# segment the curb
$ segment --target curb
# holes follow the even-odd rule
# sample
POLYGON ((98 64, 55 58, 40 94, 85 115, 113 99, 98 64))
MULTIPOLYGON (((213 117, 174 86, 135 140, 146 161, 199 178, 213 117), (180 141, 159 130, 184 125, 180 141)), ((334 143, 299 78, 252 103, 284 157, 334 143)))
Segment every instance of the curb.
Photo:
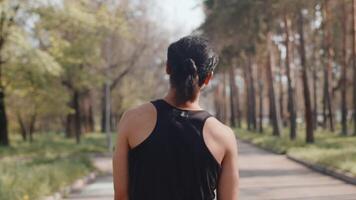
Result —
POLYGON ((64 197, 73 192, 79 191, 85 187, 87 185, 91 183, 97 178, 99 172, 95 171, 82 178, 78 179, 71 185, 62 189, 58 192, 55 193, 50 196, 44 197, 43 200, 60 200, 64 197))
POLYGON ((313 164, 303 160, 296 158, 292 156, 287 153, 282 153, 276 152, 270 149, 262 147, 251 142, 237 137, 240 141, 247 143, 255 147, 266 151, 277 155, 283 155, 290 160, 291 160, 300 164, 314 171, 327 175, 345 182, 349 184, 356 185, 356 177, 351 174, 352 173, 343 172, 339 170, 317 164, 313 164))
POLYGON ((351 174, 346 172, 342 172, 339 170, 334 169, 317 164, 312 164, 303 160, 299 159, 289 155, 286 155, 287 158, 293 161, 303 165, 313 170, 321 173, 335 178, 343 181, 350 184, 355 185, 356 185, 356 177, 351 174))

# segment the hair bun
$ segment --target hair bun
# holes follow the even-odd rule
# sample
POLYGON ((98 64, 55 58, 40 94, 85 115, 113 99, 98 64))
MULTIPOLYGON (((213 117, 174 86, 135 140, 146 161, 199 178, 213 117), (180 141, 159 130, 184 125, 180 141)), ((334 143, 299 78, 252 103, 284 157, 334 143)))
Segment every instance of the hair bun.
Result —
POLYGON ((187 75, 191 75, 195 77, 197 74, 197 68, 195 63, 193 59, 189 58, 187 59, 185 59, 183 63, 184 69, 186 70, 184 70, 186 74, 187 75))

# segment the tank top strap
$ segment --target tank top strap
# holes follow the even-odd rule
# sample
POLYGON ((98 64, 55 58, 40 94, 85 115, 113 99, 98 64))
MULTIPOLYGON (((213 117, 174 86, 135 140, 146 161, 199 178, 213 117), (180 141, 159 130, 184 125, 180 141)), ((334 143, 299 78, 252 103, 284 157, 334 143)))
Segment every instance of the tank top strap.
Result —
POLYGON ((206 111, 201 111, 193 114, 194 118, 198 119, 203 122, 205 122, 208 118, 213 116, 213 115, 206 111))
POLYGON ((205 123, 208 118, 209 118, 214 116, 209 113, 210 112, 204 111, 200 111, 198 112, 192 113, 190 117, 192 121, 198 129, 201 135, 203 134, 203 128, 205 123))
POLYGON ((153 100, 149 102, 152 103, 154 106, 156 110, 157 114, 157 123, 161 120, 162 116, 163 113, 166 112, 167 112, 167 107, 163 104, 165 103, 161 102, 158 98, 158 100, 153 100))
POLYGON ((167 104, 164 100, 160 99, 155 99, 157 100, 152 100, 151 102, 154 106, 156 108, 157 116, 157 125, 160 126, 166 123, 167 123, 168 118, 170 118, 170 116, 169 114, 172 110, 172 108, 168 105, 167 104))
POLYGON ((156 109, 158 113, 158 109, 159 111, 162 106, 160 102, 158 101, 160 100, 153 100, 149 102, 152 103, 156 109))

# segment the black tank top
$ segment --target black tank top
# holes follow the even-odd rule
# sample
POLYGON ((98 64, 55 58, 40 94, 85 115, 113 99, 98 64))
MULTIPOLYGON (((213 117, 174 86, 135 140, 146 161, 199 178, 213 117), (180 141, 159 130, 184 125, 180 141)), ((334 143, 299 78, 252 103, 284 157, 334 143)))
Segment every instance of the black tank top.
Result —
POLYGON ((155 107, 157 111, 157 121, 154 129, 147 139, 137 146, 129 151, 129 192, 130 200, 211 200, 215 199, 215 191, 217 187, 221 166, 215 159, 207 147, 203 139, 203 127, 207 118, 212 117, 209 113, 202 110, 198 111, 184 110, 175 107, 161 99, 151 102, 155 107))

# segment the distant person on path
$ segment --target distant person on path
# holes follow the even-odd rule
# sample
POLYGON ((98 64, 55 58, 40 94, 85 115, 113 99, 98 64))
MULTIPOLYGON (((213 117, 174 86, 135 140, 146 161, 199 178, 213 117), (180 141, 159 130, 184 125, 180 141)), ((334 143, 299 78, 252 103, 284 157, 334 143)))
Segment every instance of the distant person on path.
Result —
POLYGON ((217 58, 206 39, 196 36, 187 36, 169 46, 166 71, 170 78, 170 89, 166 97, 145 104, 125 112, 120 121, 118 128, 118 136, 116 148, 113 160, 114 176, 115 200, 213 200, 217 194, 217 200, 238 200, 238 186, 239 178, 237 145, 233 131, 200 107, 199 102, 200 92, 212 79, 213 71, 217 64, 217 58))

